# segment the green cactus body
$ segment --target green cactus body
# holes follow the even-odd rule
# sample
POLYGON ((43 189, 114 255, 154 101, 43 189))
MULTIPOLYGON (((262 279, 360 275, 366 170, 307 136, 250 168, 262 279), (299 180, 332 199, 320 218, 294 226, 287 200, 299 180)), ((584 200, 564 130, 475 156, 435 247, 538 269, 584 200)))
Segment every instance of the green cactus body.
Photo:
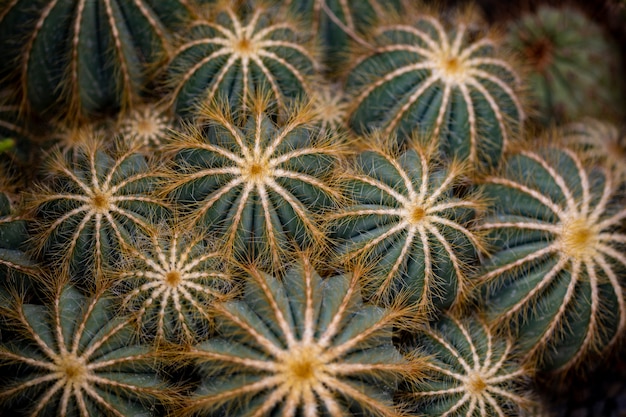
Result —
MULTIPOLYGON (((74 161, 59 153, 52 155, 48 164, 50 177, 48 182, 41 182, 38 188, 30 197, 30 209, 37 218, 34 243, 44 263, 70 270, 74 276, 93 267, 98 274, 104 265, 111 265, 119 260, 122 243, 129 243, 131 236, 141 233, 147 233, 159 219, 166 215, 168 210, 166 203, 152 195, 159 179, 146 158, 130 149, 124 149, 109 153, 102 151, 100 142, 93 139, 75 150, 74 161)), ((91 273, 80 276, 91 277, 91 273)))
POLYGON ((170 146, 175 153, 173 179, 167 191, 180 204, 191 208, 190 221, 220 233, 223 237, 226 252, 233 252, 239 259, 268 261, 277 267, 281 262, 281 255, 296 244, 302 248, 325 241, 325 236, 319 228, 317 214, 333 205, 338 193, 329 182, 339 148, 329 136, 320 136, 310 109, 296 109, 285 125, 276 125, 269 117, 263 104, 259 104, 245 121, 238 125, 223 107, 205 107, 200 116, 210 123, 204 133, 192 132, 170 146))
POLYGON ((178 228, 165 228, 157 235, 152 236, 144 242, 139 241, 125 256, 127 260, 114 275, 123 304, 134 313, 145 335, 160 341, 191 342, 198 340, 207 334, 212 320, 205 307, 224 297, 230 285, 230 277, 222 265, 222 254, 211 248, 202 235, 195 236, 180 233, 178 228))
POLYGON ((619 52, 604 33, 600 26, 580 12, 570 7, 556 8, 544 5, 533 14, 526 14, 508 27, 507 45, 519 54, 529 66, 529 87, 534 104, 537 108, 536 119, 544 125, 555 122, 571 121, 584 116, 597 117, 616 117, 623 113, 624 102, 621 91, 619 52))
POLYGON ((165 383, 156 375, 156 355, 147 347, 136 344, 133 340, 134 331, 128 319, 114 316, 110 301, 103 297, 86 298, 72 287, 67 287, 46 306, 28 304, 18 305, 8 322, 14 322, 12 329, 20 335, 0 344, 0 364, 2 368, 0 390, 0 405, 14 416, 42 416, 93 417, 106 415, 119 417, 153 415, 154 406, 167 392, 165 383))
POLYGON ((228 99, 232 109, 246 109, 249 97, 259 96, 262 90, 271 95, 280 109, 285 111, 294 98, 305 99, 310 92, 311 77, 315 74, 318 65, 315 51, 302 30, 285 15, 277 14, 276 9, 259 5, 252 10, 246 7, 236 8, 225 1, 223 6, 216 7, 209 18, 196 21, 188 30, 188 40, 177 48, 169 68, 169 83, 172 88, 171 99, 177 114, 190 115, 196 104, 203 102, 207 103, 219 99, 228 99))
POLYGON ((373 291, 377 298, 392 299, 400 293, 409 293, 413 302, 425 309, 450 307, 458 296, 467 294, 466 274, 468 265, 474 262, 482 246, 481 237, 467 228, 481 204, 474 196, 454 197, 453 190, 467 170, 466 166, 458 163, 441 166, 435 162, 435 151, 413 146, 402 154, 394 155, 385 151, 366 151, 358 156, 354 172, 346 175, 344 186, 354 203, 333 214, 331 223, 335 238, 339 241, 338 251, 341 261, 365 260, 373 267, 372 274, 374 278, 366 287, 367 292, 373 291))
POLYGON ((73 119, 79 115, 91 115, 130 105, 143 93, 150 67, 167 57, 172 28, 182 23, 188 11, 183 0, 3 0, 0 9, 0 52, 4 56, 0 73, 12 73, 21 87, 24 106, 37 112, 73 119))
POLYGON ((503 172, 486 180, 486 195, 493 199, 492 213, 480 227, 490 233, 495 245, 493 256, 486 263, 482 282, 487 293, 486 314, 491 323, 515 330, 520 339, 519 344, 529 357, 538 359, 541 369, 553 371, 569 370, 591 354, 606 351, 626 329, 626 301, 622 277, 626 269, 624 250, 626 235, 621 232, 626 210, 619 200, 616 180, 610 170, 585 168, 579 154, 566 148, 542 147, 538 151, 522 150, 508 157, 503 172))
POLYGON ((420 333, 416 344, 421 354, 431 355, 432 361, 431 370, 410 396, 411 408, 425 416, 450 417, 463 417, 522 416, 524 410, 528 411, 534 404, 526 390, 530 378, 530 373, 515 356, 513 340, 500 338, 490 330, 486 324, 474 318, 460 320, 451 316, 444 316, 434 327, 420 333))
POLYGON ((222 415, 226 409, 229 416, 293 416, 297 415, 318 416, 399 416, 392 397, 399 378, 411 375, 413 368, 421 366, 421 362, 403 357, 392 343, 392 328, 398 317, 398 310, 384 309, 362 303, 357 276, 341 275, 322 280, 306 258, 288 272, 282 281, 256 270, 250 272, 243 299, 217 306, 220 322, 218 330, 224 336, 210 339, 198 345, 189 355, 198 359, 199 371, 205 375, 202 383, 193 395, 183 414, 222 415))
POLYGON ((469 160, 473 164, 485 163, 489 165, 497 164, 507 140, 516 135, 524 119, 524 111, 520 102, 518 77, 497 44, 488 37, 476 37, 462 22, 448 31, 437 18, 424 15, 415 18, 412 24, 402 22, 376 28, 372 50, 358 59, 356 65, 351 69, 346 82, 346 90, 353 98, 353 108, 350 115, 350 124, 357 134, 381 129, 386 135, 397 131, 401 140, 415 131, 433 138, 439 137, 442 152, 447 155, 469 160))

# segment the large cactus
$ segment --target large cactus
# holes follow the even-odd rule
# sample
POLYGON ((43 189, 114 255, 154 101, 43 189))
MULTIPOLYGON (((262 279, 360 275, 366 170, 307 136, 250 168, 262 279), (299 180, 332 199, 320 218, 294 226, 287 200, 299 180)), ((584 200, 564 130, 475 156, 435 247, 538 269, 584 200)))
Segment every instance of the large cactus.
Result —
POLYGON ((333 205, 338 193, 329 181, 340 147, 330 136, 321 135, 314 124, 315 116, 310 107, 296 108, 284 126, 271 121, 265 101, 258 101, 247 119, 239 124, 234 121, 227 104, 206 106, 199 114, 208 125, 204 131, 190 131, 169 147, 175 154, 172 181, 166 189, 178 203, 191 210, 190 217, 194 222, 221 233, 224 238, 226 252, 233 252, 241 259, 262 259, 278 266, 284 252, 295 245, 304 247, 323 242, 325 237, 318 225, 318 215, 333 205))
POLYGON ((159 399, 167 398, 167 385, 157 375, 157 356, 150 348, 136 343, 133 338, 134 332, 127 317, 116 317, 109 298, 101 296, 87 298, 71 287, 66 287, 45 305, 17 304, 7 319, 17 336, 0 343, 0 364, 2 371, 0 379, 0 411, 10 412, 13 416, 49 417, 56 416, 79 417, 152 415, 159 399))
POLYGON ((626 302, 624 284, 621 278, 626 270, 624 247, 626 236, 621 230, 626 213, 613 171, 599 168, 586 168, 579 154, 569 149, 558 147, 541 147, 537 151, 521 150, 509 156, 502 172, 486 179, 486 194, 493 200, 492 213, 480 227, 493 236, 494 253, 485 266, 485 272, 482 278, 488 298, 485 308, 487 318, 493 323, 515 330, 520 338, 519 346, 527 351, 530 358, 539 358, 541 368, 547 370, 568 370, 591 354, 605 351, 626 329, 626 302))
POLYGON ((215 311, 219 314, 221 335, 198 345, 190 354, 198 363, 204 379, 184 410, 190 414, 243 416, 262 415, 296 416, 396 416, 400 413, 393 401, 394 390, 400 378, 413 380, 424 365, 424 359, 403 357, 391 342, 392 328, 402 316, 402 309, 384 309, 362 303, 357 274, 336 276, 323 280, 314 269, 308 258, 304 257, 298 265, 289 270, 283 281, 254 269, 249 272, 244 299, 217 306, 215 311))
POLYGON ((480 200, 470 194, 460 198, 454 195, 454 190, 467 172, 467 165, 462 163, 438 164, 434 147, 426 148, 413 144, 407 151, 400 153, 382 149, 364 152, 357 157, 353 172, 344 175, 344 186, 353 203, 331 215, 334 236, 338 241, 339 259, 344 263, 356 260, 365 261, 372 266, 372 279, 366 286, 367 292, 379 298, 392 300, 400 293, 409 292, 412 300, 425 309, 450 307, 458 296, 468 295, 468 285, 466 275, 469 265, 475 262, 478 252, 483 246, 479 235, 468 228, 481 204, 480 200))
POLYGON ((172 36, 169 32, 182 22, 188 13, 185 0, 2 0, 0 6, 0 52, 3 58, 0 68, 0 75, 11 75, 20 86, 23 97, 23 107, 65 118, 75 119, 79 115, 90 115, 129 105, 144 92, 149 71, 156 68, 156 63, 167 57, 172 36))
POLYGON ((445 154, 468 159, 474 164, 482 163, 497 164, 507 141, 517 133, 524 118, 524 112, 519 95, 520 82, 514 68, 498 43, 488 36, 471 30, 462 20, 448 27, 436 17, 410 13, 398 21, 388 22, 373 29, 372 49, 357 59, 347 78, 346 89, 353 97, 353 109, 350 116, 351 127, 359 133, 380 129, 387 134, 398 131, 400 140, 408 136, 413 130, 439 138, 441 149, 445 154))

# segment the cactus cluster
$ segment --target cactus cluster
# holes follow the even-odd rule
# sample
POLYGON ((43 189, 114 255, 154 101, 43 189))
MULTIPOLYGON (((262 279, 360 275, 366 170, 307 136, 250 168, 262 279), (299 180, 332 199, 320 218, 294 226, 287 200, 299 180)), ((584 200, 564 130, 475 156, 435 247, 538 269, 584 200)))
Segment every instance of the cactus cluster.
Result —
POLYGON ((591 371, 597 361, 619 355, 626 330, 626 169, 622 98, 614 68, 622 58, 596 22, 574 7, 537 7, 498 25, 481 16, 480 5, 438 8, 403 0, 0 0, 0 217, 0 414, 15 416, 377 416, 535 416, 549 409, 534 392, 539 380, 564 384, 570 376, 591 371))

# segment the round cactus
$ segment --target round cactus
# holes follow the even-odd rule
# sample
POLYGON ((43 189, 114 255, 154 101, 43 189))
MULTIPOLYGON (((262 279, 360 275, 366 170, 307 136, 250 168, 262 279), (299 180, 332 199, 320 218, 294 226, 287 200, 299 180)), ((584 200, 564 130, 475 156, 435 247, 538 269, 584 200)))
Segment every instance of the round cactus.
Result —
POLYGON ((457 297, 468 294, 466 275, 469 265, 477 260, 477 251, 482 249, 481 237, 467 228, 482 203, 471 193, 461 198, 454 195, 454 188, 459 185, 468 169, 466 165, 456 162, 445 165, 437 164, 435 147, 424 148, 414 144, 406 151, 400 154, 381 149, 364 152, 358 156, 353 171, 344 176, 344 186, 353 203, 331 215, 334 236, 339 242, 338 251, 341 261, 364 260, 372 266, 372 279, 365 289, 379 299, 392 299, 400 292, 409 292, 415 302, 425 309, 450 307, 457 297))
POLYGON ((82 272, 93 266, 98 273, 104 265, 111 264, 119 260, 120 242, 129 242, 132 235, 147 232, 157 220, 167 212, 166 202, 152 196, 158 177, 146 159, 131 149, 122 149, 110 154, 99 149, 103 146, 97 138, 92 137, 89 141, 78 146, 73 156, 74 161, 58 152, 51 156, 48 165, 49 182, 39 182, 37 190, 30 195, 29 208, 37 219, 34 245, 44 262, 70 269, 72 273, 82 272))
POLYGON ((452 316, 444 316, 433 328, 420 332, 416 345, 420 353, 432 357, 429 371, 424 379, 415 386, 415 391, 407 396, 412 408, 423 416, 460 417, 524 416, 534 405, 526 388, 529 384, 531 373, 515 356, 514 343, 511 339, 504 339, 493 333, 486 324, 474 318, 458 319, 452 316))
POLYGON ((535 115, 539 122, 546 124, 573 120, 583 116, 600 117, 619 116, 624 103, 620 87, 619 52, 603 31, 601 27, 581 12, 566 6, 559 8, 543 5, 534 13, 525 15, 508 27, 507 45, 519 54, 529 66, 529 86, 537 111, 535 115))
POLYGON ((347 129, 347 118, 349 103, 341 85, 320 82, 317 89, 312 94, 312 100, 315 114, 321 129, 326 130, 342 131, 347 129))
POLYGON ((141 95, 146 84, 148 69, 167 56, 171 37, 170 30, 181 24, 188 12, 185 0, 71 0, 67 1, 49 0, 4 0, 0 13, 0 48, 3 58, 0 74, 11 73, 21 87, 23 98, 23 106, 39 112, 51 113, 64 119, 104 112, 129 105, 141 95))
POLYGON ((611 170, 585 167, 579 154, 567 148, 542 146, 538 151, 521 150, 509 156, 502 172, 486 179, 486 194, 493 200, 492 213, 480 227, 490 233, 494 243, 494 254, 486 263, 482 280, 488 299, 485 308, 487 318, 494 324, 513 329, 520 337, 519 348, 526 349, 528 357, 539 359, 542 370, 568 370, 592 353, 604 352, 626 329, 626 299, 622 277, 626 269, 624 250, 626 235, 621 232, 626 213, 617 188, 618 183, 611 170))
POLYGON ((94 297, 89 300, 72 287, 66 287, 46 306, 26 304, 18 305, 8 318, 18 336, 0 343, 0 364, 2 368, 0 388, 0 411, 10 411, 12 415, 27 416, 65 416, 69 417, 151 415, 159 399, 167 395, 166 384, 156 375, 157 358, 152 350, 133 341, 134 332, 127 318, 116 317, 107 297, 94 297))
POLYGON ((293 98, 304 99, 310 92, 310 83, 318 65, 315 50, 306 38, 306 34, 288 16, 278 13, 276 8, 259 4, 252 8, 248 6, 237 7, 230 2, 221 2, 211 9, 212 14, 205 19, 196 21, 187 29, 188 39, 177 48, 169 68, 169 83, 172 88, 171 99, 177 114, 192 115, 194 107, 200 102, 210 102, 217 99, 230 101, 232 109, 247 108, 249 97, 258 96, 262 90, 271 95, 280 109, 285 110, 293 98))
POLYGON ((311 416, 398 416, 399 412, 392 399, 398 380, 416 378, 425 361, 417 357, 403 357, 392 343, 392 328, 402 315, 402 310, 380 308, 362 303, 359 289, 359 274, 337 276, 322 280, 306 257, 298 265, 290 269, 282 281, 255 269, 251 270, 243 299, 216 306, 223 336, 204 341, 189 353, 199 363, 199 371, 204 374, 203 382, 190 399, 184 412, 211 415, 250 416, 254 415, 311 416))
POLYGON ((118 121, 117 126, 118 132, 128 139, 132 147, 142 147, 147 150, 154 150, 158 151, 166 142, 174 127, 174 118, 170 115, 168 110, 160 107, 155 104, 146 103, 142 106, 137 108, 128 114, 122 115, 118 121))
POLYGON ((499 45, 489 37, 474 32, 461 20, 450 29, 446 29, 441 21, 433 16, 408 14, 399 21, 375 28, 372 49, 357 59, 356 64, 350 71, 346 83, 346 90, 353 98, 353 108, 349 117, 352 128, 359 133, 381 130, 386 134, 398 131, 400 141, 415 131, 433 138, 439 137, 442 153, 469 160, 472 164, 486 163, 491 166, 497 164, 508 139, 517 133, 525 117, 520 100, 518 76, 499 45))
POLYGON ((221 264, 222 254, 210 247, 202 234, 194 236, 187 233, 181 233, 179 227, 164 228, 157 234, 151 236, 143 242, 139 241, 125 255, 126 260, 114 275, 122 303, 135 314, 144 334, 159 341, 193 342, 205 336, 212 319, 207 311, 207 306, 223 297, 230 284, 230 276, 221 264))
POLYGON ((190 131, 168 148, 176 153, 173 178, 167 190, 177 202, 191 208, 190 219, 194 222, 223 234, 226 252, 233 251, 238 257, 272 262, 276 266, 280 264, 281 255, 295 243, 302 248, 325 240, 325 236, 319 228, 317 214, 333 205, 338 193, 329 181, 339 149, 330 136, 319 135, 319 128, 314 125, 315 116, 309 107, 295 109, 288 121, 283 125, 276 125, 271 119, 263 101, 256 103, 248 118, 239 125, 227 110, 228 104, 204 107, 199 114, 209 124, 204 132, 190 131))

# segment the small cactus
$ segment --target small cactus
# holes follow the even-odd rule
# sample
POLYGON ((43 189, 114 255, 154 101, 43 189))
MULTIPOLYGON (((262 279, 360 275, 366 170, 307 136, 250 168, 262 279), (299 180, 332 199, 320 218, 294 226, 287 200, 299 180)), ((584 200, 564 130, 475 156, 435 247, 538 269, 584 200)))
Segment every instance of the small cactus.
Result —
POLYGON ((120 417, 135 415, 152 415, 159 400, 167 395, 166 383, 158 377, 156 369, 157 359, 154 352, 149 348, 136 343, 133 339, 134 332, 127 317, 114 317, 114 311, 108 298, 103 296, 87 298, 72 287, 65 287, 47 306, 28 304, 18 304, 7 319, 17 336, 0 343, 0 365, 2 369, 0 387, 0 411, 10 411, 12 415, 38 417, 42 416, 93 417, 106 415, 120 417))
POLYGON ((473 164, 496 165, 508 140, 515 136, 520 129, 525 116, 520 97, 520 81, 518 75, 499 44, 490 37, 473 31, 462 20, 448 29, 439 18, 423 14, 414 15, 409 13, 395 22, 386 22, 375 28, 372 49, 361 56, 355 58, 356 63, 349 73, 346 83, 346 92, 354 98, 349 123, 358 134, 380 129, 386 134, 397 132, 399 141, 408 136, 414 131, 439 139, 442 152, 447 155, 469 160, 473 164))
POLYGON ((426 310, 446 308, 453 304, 458 295, 462 297, 469 292, 466 275, 470 264, 474 262, 483 245, 480 235, 467 228, 482 204, 476 196, 469 194, 461 199, 454 195, 454 188, 460 184, 468 170, 467 165, 459 162, 437 164, 436 149, 413 144, 403 153, 380 149, 365 151, 358 156, 353 172, 345 174, 343 185, 353 203, 331 215, 332 230, 337 241, 340 260, 344 263, 356 260, 365 261, 372 266, 372 280, 366 286, 367 292, 373 291, 375 298, 392 299, 400 292, 409 292, 413 301, 426 310))
POLYGON ((146 103, 142 106, 139 106, 130 113, 122 115, 118 121, 117 131, 129 140, 131 147, 141 147, 145 148, 147 152, 154 150, 158 151, 167 141, 174 127, 174 118, 170 115, 168 110, 153 103, 146 103))
POLYGON ((381 308, 362 303, 358 282, 359 274, 336 276, 323 280, 314 269, 306 256, 299 263, 288 271, 283 281, 254 269, 250 270, 243 299, 216 306, 220 321, 221 336, 201 343, 189 353, 197 362, 205 379, 184 408, 185 414, 245 416, 257 415, 308 416, 398 416, 399 412, 392 399, 398 380, 415 378, 425 363, 424 359, 403 357, 391 342, 392 328, 403 315, 402 310, 381 308))
POLYGON ((587 169, 578 152, 559 146, 540 146, 536 151, 523 149, 508 156, 502 173, 486 178, 485 194, 493 200, 492 213, 479 228, 489 232, 494 244, 494 253, 486 263, 482 281, 488 298, 485 305, 486 315, 490 322, 514 330, 520 339, 519 346, 526 351, 529 358, 538 358, 541 370, 566 371, 592 354, 606 351, 626 329, 626 302, 624 284, 620 278, 626 270, 624 247, 626 236, 621 230, 626 213, 613 171, 600 167, 587 169))
POLYGON ((259 100, 244 122, 238 124, 230 113, 227 104, 203 106, 198 117, 208 125, 204 131, 192 131, 173 141, 169 149, 175 153, 172 180, 166 190, 178 203, 190 208, 189 218, 196 224, 210 228, 222 234, 226 251, 248 260, 265 258, 275 266, 281 264, 281 255, 295 244, 303 248, 314 243, 321 243, 326 239, 318 225, 317 214, 333 205, 338 193, 329 181, 340 146, 332 142, 333 137, 321 134, 315 124, 314 113, 309 106, 295 108, 285 124, 275 124, 271 119, 265 101, 259 100))

